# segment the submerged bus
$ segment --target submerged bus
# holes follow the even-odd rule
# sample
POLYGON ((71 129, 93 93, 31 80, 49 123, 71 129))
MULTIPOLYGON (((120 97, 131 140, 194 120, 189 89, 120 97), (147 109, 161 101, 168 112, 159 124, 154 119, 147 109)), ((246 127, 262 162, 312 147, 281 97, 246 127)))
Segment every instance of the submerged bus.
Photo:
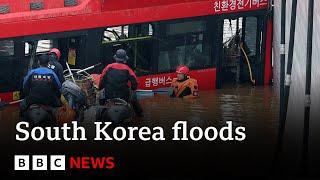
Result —
MULTIPOLYGON (((251 83, 255 85, 270 85, 272 78, 271 48, 272 44, 272 12, 269 0, 133 0, 29 0, 18 2, 11 0, 0 0, 0 100, 5 101, 11 101, 19 99, 19 92, 21 88, 22 80, 30 65, 30 61, 40 54, 46 53, 50 48, 55 47, 60 49, 62 53, 62 61, 67 63, 74 68, 83 68, 101 62, 105 65, 113 61, 112 57, 117 49, 122 48, 126 50, 130 58, 129 64, 139 77, 139 89, 154 89, 169 86, 174 76, 175 68, 182 63, 191 68, 191 76, 197 79, 200 90, 209 90, 220 88, 229 83, 251 83)), ((98 74, 102 68, 93 70, 98 74)))

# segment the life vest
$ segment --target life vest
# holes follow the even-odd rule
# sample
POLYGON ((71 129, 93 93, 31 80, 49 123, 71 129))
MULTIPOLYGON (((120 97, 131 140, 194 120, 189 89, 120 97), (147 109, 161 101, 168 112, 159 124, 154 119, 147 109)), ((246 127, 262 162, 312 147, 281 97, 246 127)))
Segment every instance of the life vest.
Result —
POLYGON ((186 95, 182 97, 184 98, 194 98, 198 96, 198 87, 197 80, 193 79, 194 78, 189 78, 184 81, 179 82, 177 79, 178 78, 174 78, 172 82, 171 87, 173 88, 173 92, 175 97, 180 97, 182 94, 186 89, 186 88, 190 88, 191 92, 189 95, 186 95))
POLYGON ((72 108, 67 105, 63 105, 65 106, 60 107, 56 110, 54 116, 55 114, 55 117, 57 124, 62 125, 64 123, 71 123, 71 122, 76 120, 76 113, 72 108))

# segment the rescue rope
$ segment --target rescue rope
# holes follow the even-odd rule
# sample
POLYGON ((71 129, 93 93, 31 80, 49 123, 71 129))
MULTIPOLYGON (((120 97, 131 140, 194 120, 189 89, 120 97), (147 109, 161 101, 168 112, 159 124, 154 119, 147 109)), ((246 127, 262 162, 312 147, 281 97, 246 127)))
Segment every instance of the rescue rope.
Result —
POLYGON ((255 84, 255 79, 253 78, 251 66, 250 62, 246 53, 243 47, 243 42, 242 44, 241 42, 240 47, 245 57, 248 67, 250 76, 250 80, 253 84, 254 86, 255 84))

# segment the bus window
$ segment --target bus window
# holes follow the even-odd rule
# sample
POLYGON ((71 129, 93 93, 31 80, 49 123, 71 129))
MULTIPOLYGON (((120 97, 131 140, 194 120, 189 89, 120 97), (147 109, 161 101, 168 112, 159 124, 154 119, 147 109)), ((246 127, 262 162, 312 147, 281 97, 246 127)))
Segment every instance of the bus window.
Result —
POLYGON ((240 39, 243 20, 243 18, 241 17, 237 19, 224 19, 223 24, 223 46, 224 58, 222 62, 222 69, 224 80, 225 81, 235 82, 239 82, 240 74, 240 59, 241 55, 240 46, 240 39))
POLYGON ((199 20, 178 20, 136 24, 114 27, 110 27, 106 29, 102 43, 102 62, 105 64, 109 64, 113 62, 113 56, 117 49, 125 49, 130 59, 127 63, 136 73, 139 76, 161 73, 170 72, 174 71, 179 64, 184 64, 190 67, 190 69, 197 69, 212 68, 214 65, 212 57, 211 59, 212 39, 212 35, 209 34, 209 20, 196 18, 199 20))
MULTIPOLYGON (((51 40, 39 40, 37 45, 37 49, 36 51, 37 53, 41 53, 48 52, 53 46, 53 41, 51 40)), ((25 45, 25 54, 28 55, 30 54, 30 44, 26 42, 25 45)))
POLYGON ((10 40, 3 40, 1 41, 0 42, 0 56, 13 56, 14 54, 14 41, 10 40))
POLYGON ((16 75, 18 74, 12 70, 17 67, 18 64, 15 60, 15 55, 14 48, 15 50, 15 45, 13 40, 0 40, 0 92, 5 92, 13 89, 17 87, 16 75))
POLYGON ((119 26, 115 27, 107 28, 104 32, 103 42, 104 41, 106 42, 111 41, 115 41, 120 39, 124 39, 128 37, 128 30, 129 26, 119 26))
POLYGON ((201 69, 211 67, 213 64, 210 58, 210 49, 207 30, 207 22, 204 20, 193 20, 195 21, 179 22, 173 22, 163 23, 159 26, 165 26, 165 27, 159 42, 159 51, 158 72, 165 72, 174 71, 177 66, 181 64, 184 64, 190 67, 190 69, 201 69))
POLYGON ((138 76, 152 74, 153 70, 152 71, 153 47, 154 49, 153 29, 152 24, 146 23, 147 24, 142 24, 130 25, 129 28, 129 39, 136 39, 130 43, 127 52, 128 50, 128 55, 132 57, 132 60, 129 61, 129 64, 134 70, 138 76))
POLYGON ((255 57, 256 55, 256 44, 257 26, 257 18, 255 17, 247 17, 246 20, 246 34, 245 39, 246 45, 248 49, 248 56, 255 57))
POLYGON ((130 59, 127 63, 136 73, 138 76, 152 74, 152 63, 154 42, 153 35, 153 28, 152 24, 146 23, 144 24, 137 24, 122 26, 114 27, 110 27, 105 30, 103 39, 102 44, 102 60, 104 64, 109 64, 113 62, 113 56, 116 51, 121 48, 126 50, 128 55, 130 59))

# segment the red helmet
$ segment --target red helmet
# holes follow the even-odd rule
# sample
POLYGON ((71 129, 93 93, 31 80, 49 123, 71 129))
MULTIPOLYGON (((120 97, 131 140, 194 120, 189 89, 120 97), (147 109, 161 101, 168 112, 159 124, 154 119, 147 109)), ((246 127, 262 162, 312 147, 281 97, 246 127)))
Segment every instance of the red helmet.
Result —
POLYGON ((177 67, 176 72, 177 73, 181 73, 187 75, 188 75, 190 70, 189 69, 188 67, 184 65, 181 65, 177 67))
POLYGON ((61 54, 60 50, 56 48, 52 48, 49 52, 49 54, 54 53, 57 55, 58 59, 60 59, 61 55, 61 54))

